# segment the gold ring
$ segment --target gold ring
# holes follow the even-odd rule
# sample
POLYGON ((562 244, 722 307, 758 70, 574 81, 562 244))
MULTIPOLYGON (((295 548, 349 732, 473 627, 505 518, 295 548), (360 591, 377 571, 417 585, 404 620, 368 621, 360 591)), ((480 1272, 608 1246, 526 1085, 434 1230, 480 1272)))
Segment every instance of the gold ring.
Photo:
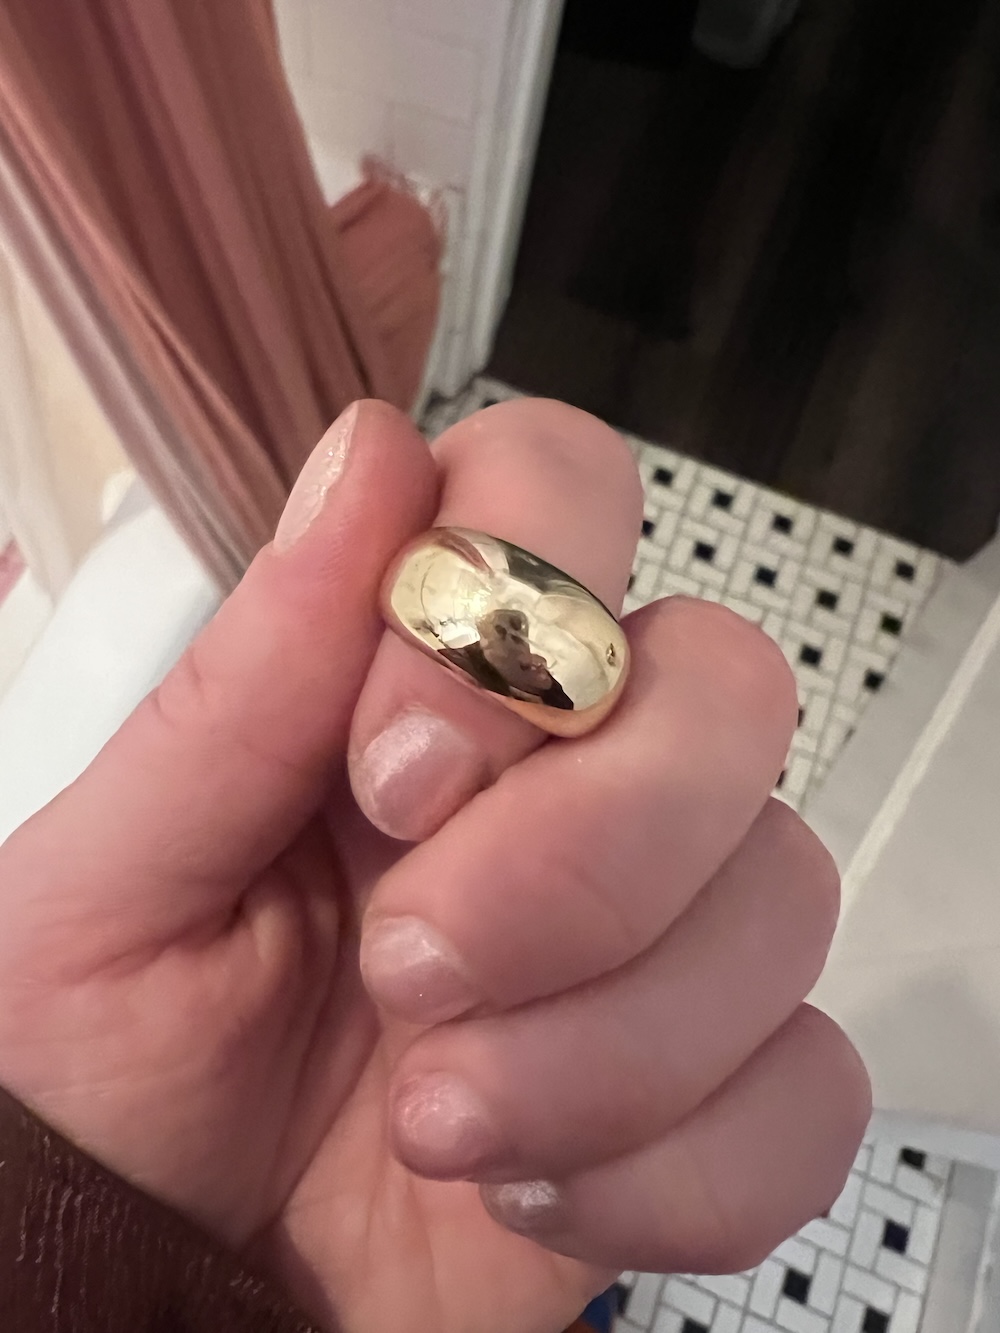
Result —
POLYGON ((549 733, 575 737, 590 731, 608 715, 624 688, 629 658, 627 641, 619 623, 607 608, 576 580, 528 551, 494 536, 461 528, 441 527, 417 537, 400 552, 385 577, 381 600, 382 613, 389 627, 464 680, 549 733))

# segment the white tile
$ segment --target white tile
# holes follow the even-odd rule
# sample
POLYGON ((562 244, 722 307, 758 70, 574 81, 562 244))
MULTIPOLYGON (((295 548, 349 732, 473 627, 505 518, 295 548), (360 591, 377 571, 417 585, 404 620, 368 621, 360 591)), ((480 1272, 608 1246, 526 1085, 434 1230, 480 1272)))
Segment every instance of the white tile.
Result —
POLYGON ((887 1314, 893 1310, 896 1296, 896 1291, 892 1284, 866 1270, 848 1264, 845 1269, 842 1283, 844 1292, 887 1314))
POLYGON ((775 1322, 779 1328, 787 1330, 791 1333, 828 1333, 829 1323, 825 1317, 787 1298, 783 1298, 779 1301, 775 1316, 775 1322))
POLYGON ((482 41, 490 8, 496 7, 496 0, 389 0, 390 21, 397 27, 444 39, 455 44, 476 48, 482 41))
POLYGON ((841 1257, 847 1254, 851 1238, 850 1232, 826 1219, 819 1218, 811 1221, 802 1228, 799 1235, 812 1243, 841 1257))
POLYGON ((463 186, 468 182, 472 154, 473 132, 471 123, 449 120, 417 107, 406 105, 396 105, 391 108, 391 162, 394 167, 405 174, 431 184, 463 186))
POLYGON ((648 1330, 618 1315, 615 1320, 613 1328, 615 1333, 648 1333, 648 1330))
POLYGON ((642 1273, 637 1276, 624 1312, 629 1319, 642 1326, 648 1326, 658 1305, 660 1293, 666 1279, 661 1275, 642 1273))
POLYGON ((952 1170, 952 1162, 942 1156, 928 1153, 925 1157, 925 1161, 923 1169, 925 1174, 944 1182, 949 1178, 952 1170))
POLYGON ((273 6, 282 60, 290 80, 309 72, 310 35, 308 9, 304 0, 276 0, 273 6))
POLYGON ((772 1322, 762 1320, 752 1315, 748 1315, 744 1322, 742 1333, 774 1333, 775 1326, 772 1322))
POLYGON ((798 1235, 790 1238, 777 1247, 774 1253, 775 1257, 789 1266, 810 1275, 814 1272, 817 1258, 816 1250, 814 1246, 804 1241, 798 1235))
POLYGON ((657 1315, 656 1320, 652 1327, 652 1333, 682 1333, 683 1326, 685 1317, 680 1312, 661 1307, 657 1315))
POLYGON ((889 1327, 889 1333, 918 1333, 923 1311, 923 1302, 921 1298, 912 1293, 903 1291, 898 1294, 896 1304, 889 1327))
POLYGON ((917 1294, 923 1294, 927 1287, 928 1271, 926 1267, 892 1251, 883 1249, 877 1256, 875 1266, 876 1272, 885 1279, 917 1294))
POLYGON ((885 1221, 877 1215, 866 1211, 861 1211, 849 1249, 849 1257, 851 1262, 869 1270, 874 1267, 876 1258, 880 1251, 885 1221))
POLYGON ((943 1182, 905 1164, 901 1163, 895 1173, 895 1187, 906 1195, 922 1203, 937 1204, 943 1196, 943 1182))
POLYGON ((818 1256, 816 1270, 811 1281, 808 1300, 809 1307, 828 1315, 833 1314, 841 1287, 845 1266, 843 1261, 827 1253, 822 1253, 818 1256))
POLYGON ((323 87, 311 79, 303 87, 299 109, 305 126, 314 166, 328 201, 333 202, 341 193, 329 178, 328 164, 332 163, 335 171, 341 171, 344 158, 357 161, 367 154, 387 157, 391 149, 390 105, 381 93, 367 89, 356 91, 323 87))
POLYGON ((742 1306, 746 1304, 750 1292, 751 1282, 747 1277, 740 1275, 723 1275, 719 1276, 699 1275, 694 1280, 698 1285, 705 1288, 716 1296, 738 1306, 742 1306))
POLYGON ((471 122, 477 109, 479 61, 475 53, 431 37, 395 29, 391 47, 390 87, 396 104, 420 106, 446 119, 471 122))
POLYGON ((784 1264, 769 1258, 760 1265, 754 1278, 749 1298, 749 1308, 751 1312, 769 1319, 773 1316, 779 1298, 781 1294, 786 1268, 784 1264))
POLYGON ((830 1333, 860 1333, 861 1327, 866 1311, 865 1305, 858 1299, 845 1294, 840 1297, 830 1328, 830 1333))
POLYGON ((852 1227, 856 1218, 862 1190, 863 1180, 859 1174, 852 1172, 848 1178, 843 1191, 829 1212, 829 1220, 846 1227, 852 1227))
POLYGON ((711 1325, 711 1333, 740 1333, 743 1317, 743 1311, 724 1302, 720 1302, 711 1325))
POLYGON ((312 5, 310 17, 310 37, 312 48, 309 57, 311 78, 322 87, 339 92, 349 89, 364 92, 377 91, 388 99, 392 86, 392 61, 397 39, 376 6, 362 13, 334 0, 312 5))
POLYGON ((893 1184, 899 1159, 900 1148, 898 1144, 888 1140, 878 1140, 872 1146, 871 1156, 868 1171, 869 1176, 875 1181, 885 1184, 893 1184))
POLYGON ((670 1277, 667 1281, 660 1298, 663 1305, 679 1311, 685 1316, 707 1325, 710 1324, 717 1303, 714 1295, 694 1285, 693 1281, 688 1281, 675 1277, 670 1277))
POLYGON ((919 1263, 930 1264, 933 1255, 941 1218, 940 1210, 927 1205, 917 1206, 906 1249, 907 1256, 919 1263))
POLYGON ((910 1198, 875 1182, 870 1182, 865 1185, 863 1192, 863 1204, 868 1209, 907 1227, 911 1225, 915 1211, 915 1204, 910 1198))

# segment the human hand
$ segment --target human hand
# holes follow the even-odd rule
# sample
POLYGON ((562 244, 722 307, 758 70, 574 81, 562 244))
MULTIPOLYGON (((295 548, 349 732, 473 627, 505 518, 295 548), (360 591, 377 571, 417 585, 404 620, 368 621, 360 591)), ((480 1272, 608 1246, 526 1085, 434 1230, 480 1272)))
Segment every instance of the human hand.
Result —
POLYGON ((451 428, 431 453, 404 417, 374 402, 331 429, 299 483, 277 537, 182 660, 76 783, 0 848, 5 923, 0 941, 0 1082, 95 1156, 270 1267, 308 1311, 353 1333, 557 1333, 621 1267, 719 1271, 747 1267, 836 1197, 868 1117, 868 1082, 856 1055, 835 1025, 801 1003, 821 968, 836 918, 836 876, 824 851, 791 811, 768 798, 795 723, 795 688, 778 650, 756 630, 718 607, 673 598, 627 618, 633 675, 617 712, 587 738, 551 742, 381 629, 375 601, 382 572, 399 546, 435 521, 490 530, 565 568, 611 606, 620 605, 641 516, 641 492, 625 445, 591 417, 557 404, 522 401, 493 408, 451 428))

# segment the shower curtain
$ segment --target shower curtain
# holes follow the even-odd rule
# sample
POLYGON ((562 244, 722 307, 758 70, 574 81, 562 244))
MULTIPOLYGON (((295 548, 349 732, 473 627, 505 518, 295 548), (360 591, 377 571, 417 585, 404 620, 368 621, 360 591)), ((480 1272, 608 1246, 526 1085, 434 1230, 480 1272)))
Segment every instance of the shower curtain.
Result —
POLYGON ((408 407, 416 391, 436 312, 439 239, 427 213, 387 181, 373 181, 332 213, 321 194, 285 79, 269 0, 207 5, 201 0, 92 0, 55 5, 6 0, 0 21, 0 222, 41 293, 135 466, 223 589, 231 586, 270 533, 300 463, 331 420, 352 399, 371 394, 408 407), (386 238, 398 244, 398 257, 385 259, 386 238))

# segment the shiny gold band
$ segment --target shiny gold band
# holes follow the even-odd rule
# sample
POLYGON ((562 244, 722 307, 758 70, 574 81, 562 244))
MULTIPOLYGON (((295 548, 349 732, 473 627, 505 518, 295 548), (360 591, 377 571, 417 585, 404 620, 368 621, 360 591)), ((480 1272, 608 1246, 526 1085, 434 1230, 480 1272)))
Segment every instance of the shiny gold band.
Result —
POLYGON ((432 529, 403 548, 385 577, 381 602, 383 615, 392 629, 461 677, 544 730, 560 736, 580 736, 596 726, 609 714, 624 687, 628 666, 628 643, 618 622, 596 597, 571 577, 527 551, 488 534, 453 527, 432 529))

